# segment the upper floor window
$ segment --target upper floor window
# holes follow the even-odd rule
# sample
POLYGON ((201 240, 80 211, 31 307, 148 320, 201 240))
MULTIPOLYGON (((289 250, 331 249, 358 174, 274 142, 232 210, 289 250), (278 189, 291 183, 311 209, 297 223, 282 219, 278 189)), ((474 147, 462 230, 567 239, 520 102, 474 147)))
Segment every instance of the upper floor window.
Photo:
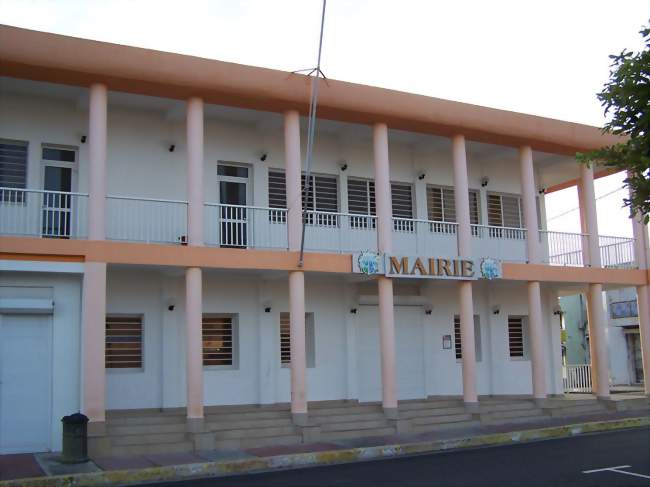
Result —
MULTIPOLYGON (((339 208, 338 203, 338 180, 336 176, 320 175, 310 175, 310 183, 309 194, 305 196, 305 188, 306 176, 302 173, 301 180, 303 199, 303 207, 305 211, 312 212, 337 213, 339 208)), ((268 182, 269 202, 269 208, 287 208, 286 193, 286 179, 284 170, 269 170, 268 182)), ((313 217, 313 215, 308 215, 308 223, 326 224, 328 222, 336 222, 335 218, 324 216, 313 217)))
MULTIPOLYGON (((456 222, 455 193, 454 188, 450 187, 436 186, 427 185, 427 200, 428 220, 438 222, 456 222)), ((479 192, 475 190, 469 190, 470 224, 476 225, 480 224, 480 203, 479 192)))
MULTIPOLYGON (((374 181, 365 179, 348 178, 348 212, 354 215, 359 215, 376 216, 375 184, 374 181)), ((391 182, 392 215, 397 218, 410 220, 414 218, 413 203, 413 185, 406 183, 391 182)), ((351 222, 351 226, 356 227, 369 227, 374 228, 376 220, 367 218, 353 218, 351 222)), ((405 222, 402 220, 393 222, 395 230, 407 230, 412 229, 412 222, 405 222)))
POLYGON ((488 225, 500 227, 519 228, 523 228, 523 217, 521 199, 519 196, 507 195, 492 193, 487 193, 488 225))
MULTIPOLYGON (((28 143, 14 140, 0 139, 0 187, 8 188, 25 189, 27 181, 27 151, 28 143)), ((19 203, 23 201, 23 192, 18 191, 2 190, 2 200, 19 203)))
POLYGON ((610 303, 610 309, 611 317, 614 319, 626 318, 631 317, 638 317, 637 300, 629 300, 625 301, 614 302, 610 303))

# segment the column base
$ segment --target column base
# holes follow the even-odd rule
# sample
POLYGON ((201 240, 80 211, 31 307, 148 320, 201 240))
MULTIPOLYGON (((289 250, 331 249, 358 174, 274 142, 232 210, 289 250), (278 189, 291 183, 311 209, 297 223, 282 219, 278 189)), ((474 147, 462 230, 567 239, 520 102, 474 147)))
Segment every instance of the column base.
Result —
POLYGON ((299 426, 308 426, 308 414, 307 412, 301 413, 296 413, 292 412, 292 420, 294 425, 299 426))
POLYGON ((616 410, 617 408, 617 402, 613 400, 612 400, 611 396, 607 395, 608 396, 600 396, 596 395, 596 397, 597 401, 601 402, 606 406, 608 410, 616 410))
POLYGON ((316 443, 320 441, 321 437, 321 430, 320 426, 310 425, 312 426, 298 426, 302 436, 303 443, 316 443))
POLYGON ((549 403, 549 398, 547 397, 536 397, 532 399, 537 407, 543 408, 548 407, 549 403))
POLYGON ((206 431, 205 424, 205 418, 186 418, 186 428, 187 432, 192 433, 202 433, 206 431))
POLYGON ((464 407, 467 412, 472 413, 478 413, 480 410, 480 405, 478 401, 474 401, 476 402, 464 402, 464 407))
POLYGON ((386 418, 389 419, 394 419, 394 420, 398 419, 399 414, 398 413, 398 408, 396 407, 383 407, 383 411, 386 418))

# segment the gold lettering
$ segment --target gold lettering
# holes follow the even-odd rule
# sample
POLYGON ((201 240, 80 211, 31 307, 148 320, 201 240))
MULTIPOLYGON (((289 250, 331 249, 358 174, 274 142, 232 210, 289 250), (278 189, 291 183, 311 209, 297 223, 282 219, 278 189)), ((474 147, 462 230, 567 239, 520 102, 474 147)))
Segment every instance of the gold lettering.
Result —
POLYGON ((396 257, 392 256, 390 258, 390 274, 400 274, 400 273, 404 274, 408 274, 408 257, 402 257, 400 262, 396 257))
POLYGON ((461 276, 460 275, 460 271, 461 263, 462 261, 455 259, 453 262, 453 275, 457 277, 461 276))
POLYGON ((447 259, 438 259, 438 270, 437 274, 440 276, 444 275, 449 276, 453 276, 452 272, 450 268, 451 264, 451 261, 447 259))
POLYGON ((473 261, 467 260, 463 260, 462 263, 462 277, 472 277, 474 276, 473 261))
POLYGON ((436 275, 435 268, 436 270, 436 259, 434 258, 430 258, 428 259, 429 263, 429 274, 433 276, 434 275, 436 275))
POLYGON ((420 258, 418 257, 415 262, 411 271, 411 275, 415 274, 416 269, 419 271, 420 275, 427 275, 427 271, 420 258))

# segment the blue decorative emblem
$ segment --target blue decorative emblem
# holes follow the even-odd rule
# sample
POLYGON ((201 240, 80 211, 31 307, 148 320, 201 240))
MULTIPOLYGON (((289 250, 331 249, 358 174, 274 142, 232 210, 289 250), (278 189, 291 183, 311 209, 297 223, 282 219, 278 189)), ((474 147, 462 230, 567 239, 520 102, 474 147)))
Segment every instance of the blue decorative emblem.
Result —
POLYGON ((501 263, 495 259, 489 258, 483 258, 480 265, 481 276, 484 278, 489 280, 501 277, 501 263))
POLYGON ((367 275, 373 275, 379 273, 379 263, 380 257, 377 252, 369 251, 362 251, 358 256, 357 261, 359 268, 361 272, 367 275))

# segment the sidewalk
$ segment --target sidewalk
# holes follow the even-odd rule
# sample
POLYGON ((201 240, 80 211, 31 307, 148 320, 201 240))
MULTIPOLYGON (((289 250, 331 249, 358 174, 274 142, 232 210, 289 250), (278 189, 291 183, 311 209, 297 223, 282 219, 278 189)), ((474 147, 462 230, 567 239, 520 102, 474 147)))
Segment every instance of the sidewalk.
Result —
POLYGON ((640 416, 640 412, 620 412, 568 418, 557 418, 531 423, 477 426, 460 429, 420 434, 362 438, 332 442, 232 450, 220 450, 203 452, 96 458, 86 464, 62 465, 56 461, 58 455, 53 453, 0 455, 0 487, 47 486, 133 484, 143 482, 205 476, 218 476, 282 468, 294 468, 304 466, 323 465, 461 448, 469 448, 571 436, 578 434, 650 426, 650 416, 640 416))

